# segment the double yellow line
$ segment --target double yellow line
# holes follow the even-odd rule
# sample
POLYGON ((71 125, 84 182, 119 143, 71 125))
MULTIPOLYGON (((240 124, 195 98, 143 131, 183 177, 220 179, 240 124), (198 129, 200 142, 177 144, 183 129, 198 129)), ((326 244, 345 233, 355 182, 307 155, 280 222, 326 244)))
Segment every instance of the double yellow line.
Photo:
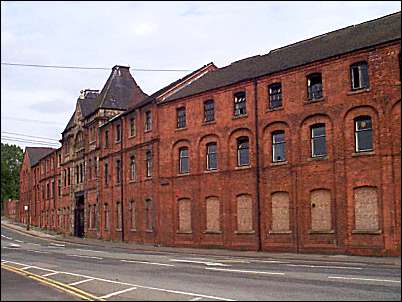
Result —
POLYGON ((48 278, 29 272, 23 270, 9 265, 1 262, 1 268, 8 270, 13 272, 33 279, 40 282, 68 293, 78 297, 84 300, 93 301, 105 301, 105 300, 95 296, 91 294, 74 287, 68 285, 48 278))

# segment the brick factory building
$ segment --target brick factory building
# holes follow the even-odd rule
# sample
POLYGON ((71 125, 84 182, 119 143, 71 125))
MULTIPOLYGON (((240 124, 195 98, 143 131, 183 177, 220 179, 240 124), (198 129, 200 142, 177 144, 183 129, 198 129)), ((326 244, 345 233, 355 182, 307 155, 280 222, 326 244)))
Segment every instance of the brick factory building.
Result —
POLYGON ((29 223, 75 236, 175 246, 314 253, 337 253, 361 255, 400 255, 400 220, 401 89, 400 66, 401 12, 335 31, 235 62, 220 69, 212 63, 206 65, 149 96, 144 93, 130 74, 128 67, 115 66, 102 90, 83 90, 76 103, 76 109, 62 134, 62 147, 56 150, 26 149, 21 175, 20 221, 24 222, 23 205, 29 205, 29 223))

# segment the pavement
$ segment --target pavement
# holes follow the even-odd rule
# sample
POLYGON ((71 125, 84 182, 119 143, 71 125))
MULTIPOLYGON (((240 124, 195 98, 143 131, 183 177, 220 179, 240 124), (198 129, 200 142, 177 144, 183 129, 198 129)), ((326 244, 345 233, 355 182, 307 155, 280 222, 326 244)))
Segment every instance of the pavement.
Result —
POLYGON ((171 247, 157 246, 146 244, 141 244, 121 242, 108 241, 96 239, 84 238, 80 238, 66 235, 62 235, 46 230, 42 230, 32 225, 28 231, 25 225, 11 220, 5 217, 1 217, 1 221, 2 225, 32 236, 63 242, 85 245, 123 249, 134 252, 139 251, 178 253, 182 253, 200 255, 205 255, 231 257, 245 257, 258 258, 303 260, 320 261, 333 261, 338 260, 343 262, 360 263, 401 267, 401 257, 374 257, 355 256, 339 254, 334 255, 322 254, 279 253, 255 251, 243 251, 223 249, 201 249, 193 248, 171 247))

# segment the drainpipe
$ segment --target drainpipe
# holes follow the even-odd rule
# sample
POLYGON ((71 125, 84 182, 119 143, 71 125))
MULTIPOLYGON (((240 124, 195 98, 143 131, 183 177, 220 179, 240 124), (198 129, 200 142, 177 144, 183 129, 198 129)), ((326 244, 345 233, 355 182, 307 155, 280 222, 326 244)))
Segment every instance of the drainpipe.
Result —
POLYGON ((257 216, 256 214, 257 221, 258 251, 262 251, 262 244, 261 221, 261 217, 260 194, 260 162, 259 158, 260 156, 259 143, 258 110, 257 84, 257 79, 253 79, 254 89, 254 102, 255 122, 255 126, 256 158, 256 198, 257 216))
POLYGON ((125 238, 124 233, 125 229, 124 216, 124 208, 123 204, 124 202, 123 195, 124 177, 123 166, 124 168, 123 161, 123 153, 124 133, 124 118, 121 118, 121 132, 120 137, 121 135, 120 150, 120 168, 121 194, 121 226, 122 230, 121 239, 123 243, 125 238))

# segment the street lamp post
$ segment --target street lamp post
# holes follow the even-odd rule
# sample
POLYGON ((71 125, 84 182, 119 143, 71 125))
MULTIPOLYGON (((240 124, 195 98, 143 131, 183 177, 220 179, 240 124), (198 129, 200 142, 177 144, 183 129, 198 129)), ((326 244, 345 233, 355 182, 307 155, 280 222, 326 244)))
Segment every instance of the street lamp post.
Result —
POLYGON ((27 225, 27 229, 28 231, 30 227, 29 224, 29 213, 28 211, 29 207, 28 205, 24 205, 24 209, 26 213, 27 225))

